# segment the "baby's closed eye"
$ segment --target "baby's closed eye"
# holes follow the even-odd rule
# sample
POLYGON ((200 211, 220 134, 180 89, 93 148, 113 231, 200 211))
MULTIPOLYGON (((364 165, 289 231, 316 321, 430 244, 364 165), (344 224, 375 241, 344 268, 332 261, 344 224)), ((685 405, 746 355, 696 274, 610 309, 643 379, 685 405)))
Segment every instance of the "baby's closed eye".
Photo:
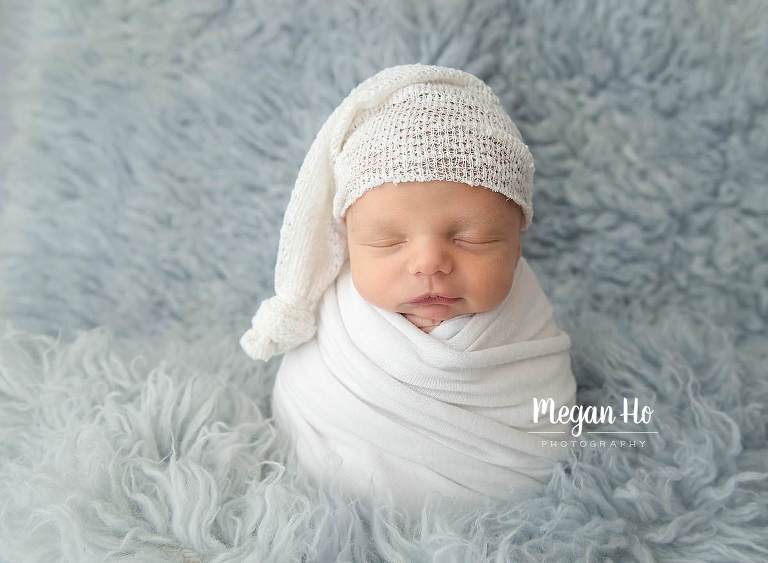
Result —
MULTIPOLYGON (((503 242, 502 240, 477 237, 462 237, 452 239, 453 243, 476 245, 489 245, 503 242)), ((377 248, 391 248, 407 244, 410 241, 404 240, 388 240, 384 241, 379 241, 368 243, 361 243, 362 246, 377 248)))

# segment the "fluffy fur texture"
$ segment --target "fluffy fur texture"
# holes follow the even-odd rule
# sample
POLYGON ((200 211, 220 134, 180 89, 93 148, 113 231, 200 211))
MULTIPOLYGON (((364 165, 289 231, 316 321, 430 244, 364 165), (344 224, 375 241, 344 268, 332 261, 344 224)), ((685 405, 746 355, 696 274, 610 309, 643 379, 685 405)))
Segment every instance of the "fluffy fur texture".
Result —
POLYGON ((1 155, 6 175, 0 235, 0 561, 480 561, 760 561, 768 558, 768 356, 768 233, 764 225, 768 204, 768 14, 762 1, 513 2, 390 2, 365 5, 287 0, 281 3, 94 2, 37 0, 25 62, 11 82, 14 122, 22 132, 1 155), (289 457, 269 418, 268 399, 277 362, 253 364, 236 342, 256 303, 271 294, 279 225, 298 167, 318 127, 351 86, 382 67, 416 61, 467 69, 497 90, 536 158, 536 219, 522 244, 572 341, 579 402, 606 406, 635 395, 654 409, 655 435, 641 448, 580 447, 539 498, 516 505, 495 504, 466 515, 433 505, 418 521, 308 485, 289 457))

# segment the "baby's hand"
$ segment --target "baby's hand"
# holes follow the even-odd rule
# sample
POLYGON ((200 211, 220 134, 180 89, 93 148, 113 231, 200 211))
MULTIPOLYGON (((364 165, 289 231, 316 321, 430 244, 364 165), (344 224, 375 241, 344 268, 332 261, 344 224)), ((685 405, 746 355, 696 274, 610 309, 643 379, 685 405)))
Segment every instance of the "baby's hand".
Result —
POLYGON ((443 321, 437 321, 437 320, 420 317, 416 315, 411 314, 403 313, 407 320, 408 320, 419 328, 425 333, 429 333, 437 326, 443 321))

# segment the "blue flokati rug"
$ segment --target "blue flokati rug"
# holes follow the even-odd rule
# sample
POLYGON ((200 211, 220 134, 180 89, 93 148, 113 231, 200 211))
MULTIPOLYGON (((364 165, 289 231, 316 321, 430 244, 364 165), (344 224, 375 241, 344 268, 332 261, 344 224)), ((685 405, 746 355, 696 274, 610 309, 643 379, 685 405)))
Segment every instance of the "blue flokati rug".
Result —
POLYGON ((5 176, 0 217, 0 562, 195 561, 203 562, 363 561, 615 561, 736 562, 768 560, 768 26, 765 2, 592 1, 375 2, 108 2, 36 0, 24 62, 10 82, 11 116, 21 132, 0 155, 5 176), (516 505, 500 500, 473 513, 457 513, 441 503, 426 507, 420 520, 310 484, 295 466, 269 415, 269 397, 278 360, 253 363, 237 344, 260 300, 273 294, 273 269, 283 212, 305 153, 322 123, 353 86, 384 67, 412 61, 463 68, 485 80, 501 97, 536 158, 534 224, 523 236, 523 249, 573 341, 572 356, 581 404, 620 407, 624 396, 654 408, 652 424, 588 424, 570 462, 559 466, 542 497, 516 505), (644 437, 586 433, 655 430, 644 437), (629 447, 611 443, 628 437, 645 442, 629 447))

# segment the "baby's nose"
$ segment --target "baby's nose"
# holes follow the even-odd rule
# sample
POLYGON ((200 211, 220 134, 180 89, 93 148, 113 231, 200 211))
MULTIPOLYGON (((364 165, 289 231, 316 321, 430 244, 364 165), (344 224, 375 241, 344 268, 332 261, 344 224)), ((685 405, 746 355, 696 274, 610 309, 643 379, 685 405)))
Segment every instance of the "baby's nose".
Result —
POLYGON ((412 245, 409 267, 410 273, 414 275, 433 275, 439 273, 448 274, 452 269, 452 258, 450 252, 441 244, 436 242, 426 241, 412 245))

